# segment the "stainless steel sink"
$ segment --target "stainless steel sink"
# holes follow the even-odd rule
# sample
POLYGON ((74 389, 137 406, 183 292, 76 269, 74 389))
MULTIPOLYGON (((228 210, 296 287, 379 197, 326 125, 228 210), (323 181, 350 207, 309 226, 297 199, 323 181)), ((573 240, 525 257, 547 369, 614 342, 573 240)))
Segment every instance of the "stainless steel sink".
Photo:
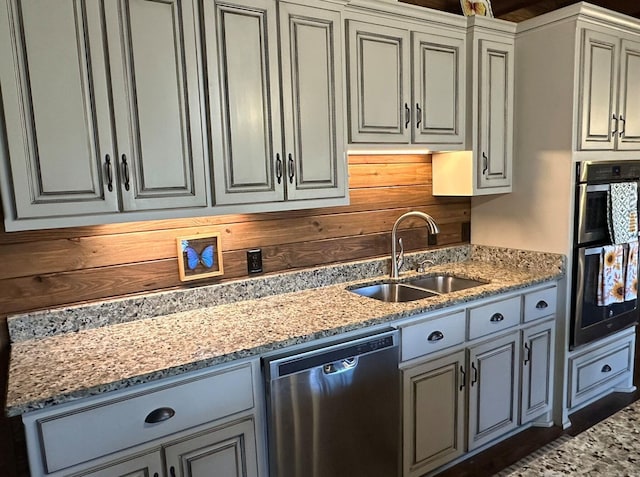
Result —
POLYGON ((360 295, 386 302, 406 302, 436 296, 437 293, 427 290, 425 290, 402 284, 394 283, 381 283, 383 284, 370 285, 349 290, 360 295))
POLYGON ((372 285, 364 285, 360 287, 349 289, 353 293, 386 302, 407 302, 440 295, 465 289, 483 285, 489 282, 445 275, 434 275, 432 276, 417 278, 404 283, 384 283, 372 285))
POLYGON ((411 280, 407 283, 413 286, 435 292, 439 294, 443 294, 462 290, 486 284, 488 282, 452 276, 442 275, 435 275, 411 280))

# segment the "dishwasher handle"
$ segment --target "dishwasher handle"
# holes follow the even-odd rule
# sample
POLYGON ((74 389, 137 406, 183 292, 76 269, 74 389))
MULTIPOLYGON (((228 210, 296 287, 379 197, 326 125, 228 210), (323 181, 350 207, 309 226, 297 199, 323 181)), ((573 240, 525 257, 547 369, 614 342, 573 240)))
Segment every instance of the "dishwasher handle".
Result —
POLYGON ((358 364, 358 357, 352 357, 326 364, 323 367, 323 373, 327 375, 337 374, 345 372, 355 368, 358 364))
POLYGON ((355 368, 358 364, 359 356, 398 347, 398 330, 393 330, 377 334, 354 339, 336 344, 328 344, 323 347, 300 352, 296 354, 269 360, 267 368, 269 373, 268 380, 275 380, 293 374, 315 368, 322 368, 323 373, 327 375, 344 372, 355 368))

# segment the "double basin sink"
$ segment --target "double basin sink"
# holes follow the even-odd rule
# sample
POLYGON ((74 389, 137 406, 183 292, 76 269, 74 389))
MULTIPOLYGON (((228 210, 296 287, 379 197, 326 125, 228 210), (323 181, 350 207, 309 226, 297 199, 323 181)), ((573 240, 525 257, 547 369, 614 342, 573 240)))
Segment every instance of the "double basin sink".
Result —
POLYGON ((445 275, 432 275, 434 276, 420 277, 402 283, 392 282, 388 282, 372 285, 365 285, 355 288, 349 290, 354 293, 386 302, 407 302, 440 295, 483 285, 488 282, 453 276, 445 275))

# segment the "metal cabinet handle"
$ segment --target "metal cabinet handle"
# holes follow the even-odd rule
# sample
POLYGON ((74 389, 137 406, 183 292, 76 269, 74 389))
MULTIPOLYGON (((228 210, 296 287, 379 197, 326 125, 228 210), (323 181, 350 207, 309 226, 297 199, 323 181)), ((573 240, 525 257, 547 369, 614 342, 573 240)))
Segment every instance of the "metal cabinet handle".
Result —
POLYGON ((411 113, 411 111, 407 103, 405 103, 405 129, 407 129, 411 121, 410 119, 411 113))
POLYGON ((531 350, 529 347, 528 343, 524 343, 525 353, 525 358, 523 364, 526 365, 529 363, 530 359, 531 350))
POLYGON ((105 157, 106 171, 108 183, 107 186, 109 192, 113 192, 113 177, 111 159, 109 154, 108 153, 105 157))
POLYGON ((436 342, 441 340, 444 338, 444 334, 440 331, 435 331, 431 333, 430 333, 427 339, 430 342, 436 342))
POLYGON ((282 176, 282 161, 279 153, 276 153, 276 176, 278 184, 281 184, 282 176))
POLYGON ((175 467, 173 466, 171 466, 169 471, 170 473, 170 477, 176 477, 175 467))
POLYGON ((611 372, 612 370, 612 368, 607 364, 605 364, 602 368, 601 372, 606 373, 611 372))
POLYGON ((470 383, 472 387, 478 380, 478 371, 475 365, 475 363, 471 363, 471 365, 473 373, 473 377, 471 383, 470 383))
POLYGON ((466 372, 465 372, 463 367, 461 365, 460 367, 461 379, 461 383, 459 387, 459 390, 462 391, 466 384, 466 372))
POLYGON ((125 190, 128 191, 130 190, 130 181, 129 168, 126 156, 125 154, 122 154, 121 159, 122 159, 123 167, 123 174, 125 183, 124 184, 125 190))
POLYGON ((536 305, 535 308, 538 309, 544 309, 548 307, 548 303, 545 301, 544 300, 540 300, 536 305))
POLYGON ((145 418, 145 422, 153 424, 168 420, 176 414, 173 408, 167 407, 162 407, 154 410, 149 413, 145 418))
POLYGON ((619 121, 615 113, 612 116, 612 121, 615 121, 615 127, 611 133, 613 135, 617 133, 618 131, 618 121, 619 121))
POLYGON ((154 474, 154 477, 159 477, 159 475, 156 471, 154 474))
POLYGON ((500 313, 496 313, 490 317, 490 322, 496 323, 500 322, 504 320, 504 316, 500 313))
POLYGON ((288 171, 289 181, 292 185, 293 182, 294 176, 294 163, 291 152, 288 155, 288 171))
POLYGON ((622 128, 619 133, 619 137, 623 137, 625 133, 626 125, 626 121, 624 117, 623 116, 619 116, 621 117, 619 118, 622 123, 622 128))
POLYGON ((482 174, 485 175, 488 169, 488 157, 485 152, 482 152, 483 163, 483 167, 482 174))
POLYGON ((416 115, 417 117, 416 128, 419 128, 420 125, 422 120, 422 111, 419 105, 419 103, 416 103, 416 115))

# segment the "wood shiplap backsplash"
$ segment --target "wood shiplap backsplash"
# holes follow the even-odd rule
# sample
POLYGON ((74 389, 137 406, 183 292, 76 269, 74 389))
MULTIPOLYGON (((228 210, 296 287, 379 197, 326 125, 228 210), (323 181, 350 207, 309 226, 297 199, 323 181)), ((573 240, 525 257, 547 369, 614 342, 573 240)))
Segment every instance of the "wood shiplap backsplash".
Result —
MULTIPOLYGON (((262 248, 264 273, 388 255, 390 251, 390 232, 396 217, 409 210, 421 210, 433 216, 441 229, 438 239, 438 246, 463 243, 461 234, 462 224, 470 220, 470 200, 466 198, 438 198, 431 195, 431 155, 377 156, 351 156, 349 160, 350 190, 351 202, 349 206, 274 213, 243 214, 10 233, 0 232, 0 315, 183 286, 194 286, 246 276, 246 250, 253 248, 262 248), (179 281, 175 237, 219 231, 222 240, 224 276, 185 284, 179 281)), ((407 221, 404 226, 412 229, 402 233, 406 251, 426 248, 426 228, 423 223, 407 221)))

